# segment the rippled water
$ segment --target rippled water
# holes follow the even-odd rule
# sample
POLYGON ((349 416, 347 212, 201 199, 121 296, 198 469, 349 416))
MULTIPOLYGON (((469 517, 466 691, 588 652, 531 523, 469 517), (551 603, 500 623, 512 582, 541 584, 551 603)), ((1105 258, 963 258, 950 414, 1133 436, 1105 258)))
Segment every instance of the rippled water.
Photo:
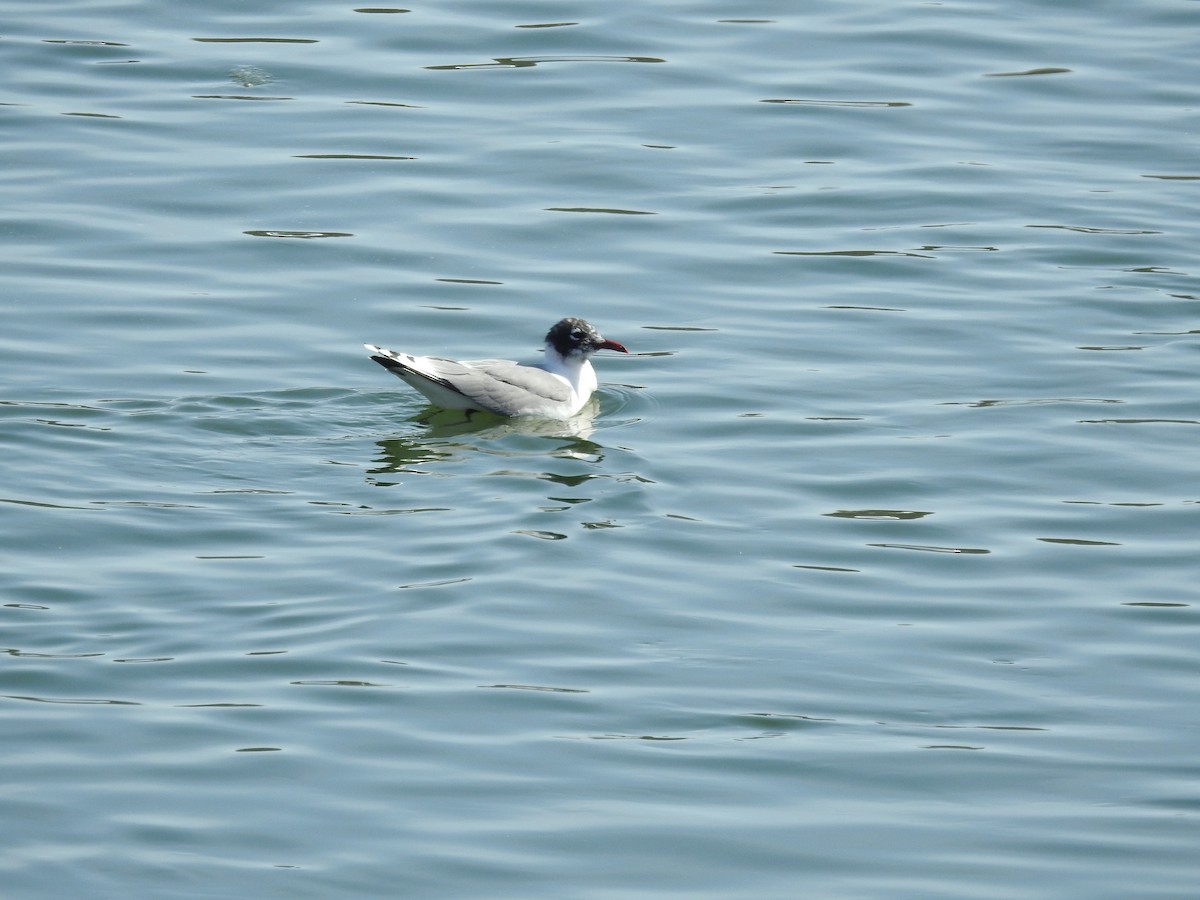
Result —
POLYGON ((3 3, 0 204, 6 376, 0 398, 0 753, 5 897, 645 897, 1181 898, 1195 895, 1198 821, 1196 545, 1198 159, 1194 0, 1088 4, 700 3, 440 3, 396 9, 296 3, 3 3), (600 358, 597 403, 571 423, 515 422, 434 411, 365 356, 361 342, 454 356, 532 356, 549 323, 581 314, 634 353, 600 358))

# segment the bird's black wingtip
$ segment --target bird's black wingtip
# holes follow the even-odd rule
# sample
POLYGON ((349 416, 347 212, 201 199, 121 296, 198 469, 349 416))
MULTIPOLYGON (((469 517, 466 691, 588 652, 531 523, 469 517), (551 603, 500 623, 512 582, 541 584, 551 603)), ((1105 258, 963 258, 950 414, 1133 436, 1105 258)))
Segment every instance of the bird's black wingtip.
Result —
POLYGON ((373 354, 369 358, 385 368, 392 370, 405 368, 401 363, 391 358, 381 355, 373 354))

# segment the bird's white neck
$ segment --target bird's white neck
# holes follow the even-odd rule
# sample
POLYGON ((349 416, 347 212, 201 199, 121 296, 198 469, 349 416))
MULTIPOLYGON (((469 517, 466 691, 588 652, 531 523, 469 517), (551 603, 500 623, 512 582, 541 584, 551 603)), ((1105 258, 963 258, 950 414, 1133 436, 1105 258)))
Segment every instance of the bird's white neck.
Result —
POLYGON ((580 398, 586 400, 597 387, 597 380, 594 369, 586 356, 572 354, 565 357, 551 345, 547 343, 544 353, 543 369, 565 379, 580 398))

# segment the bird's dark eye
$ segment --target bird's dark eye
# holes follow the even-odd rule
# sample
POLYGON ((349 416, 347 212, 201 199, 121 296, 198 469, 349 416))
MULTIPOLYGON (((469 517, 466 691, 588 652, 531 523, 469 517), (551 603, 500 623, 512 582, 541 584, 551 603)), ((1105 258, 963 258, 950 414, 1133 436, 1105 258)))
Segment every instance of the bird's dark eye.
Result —
POLYGON ((584 335, 581 329, 576 328, 572 330, 571 335, 572 339, 577 341, 582 340, 584 335))

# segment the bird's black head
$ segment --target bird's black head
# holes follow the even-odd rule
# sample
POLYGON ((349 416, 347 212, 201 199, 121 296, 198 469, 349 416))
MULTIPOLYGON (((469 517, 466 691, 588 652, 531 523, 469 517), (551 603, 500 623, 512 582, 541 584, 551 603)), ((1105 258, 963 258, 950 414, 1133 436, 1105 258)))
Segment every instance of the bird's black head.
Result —
POLYGON ((589 323, 579 318, 569 317, 561 320, 550 329, 545 338, 546 343, 554 348, 562 357, 575 356, 588 357, 600 349, 610 349, 625 353, 627 349, 618 342, 606 339, 589 323))

